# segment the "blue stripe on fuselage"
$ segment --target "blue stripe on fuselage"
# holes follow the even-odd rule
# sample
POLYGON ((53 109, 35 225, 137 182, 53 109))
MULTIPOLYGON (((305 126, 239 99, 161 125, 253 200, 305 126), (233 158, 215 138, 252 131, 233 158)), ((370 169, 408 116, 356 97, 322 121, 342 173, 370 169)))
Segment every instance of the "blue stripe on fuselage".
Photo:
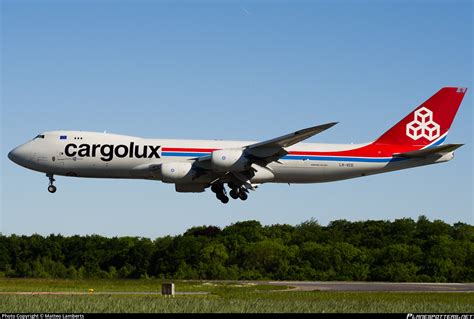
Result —
MULTIPOLYGON (((319 156, 293 155, 287 155, 281 158, 283 160, 303 160, 326 161, 333 161, 356 162, 383 163, 399 161, 405 159, 401 158, 370 158, 348 157, 341 157, 319 156)), ((200 157, 212 154, 210 153, 204 153, 182 152, 162 152, 161 156, 165 157, 169 156, 170 157, 200 157)))
POLYGON ((431 145, 430 145, 425 148, 430 148, 436 146, 437 146, 443 143, 447 137, 447 135, 444 136, 444 137, 440 139, 436 142, 431 145))
POLYGON ((306 160, 329 161, 333 161, 356 162, 367 162, 374 163, 372 162, 380 163, 391 162, 403 160, 403 158, 369 158, 347 157, 340 157, 318 156, 311 156, 297 155, 299 156, 293 155, 288 155, 281 158, 283 160, 306 160))

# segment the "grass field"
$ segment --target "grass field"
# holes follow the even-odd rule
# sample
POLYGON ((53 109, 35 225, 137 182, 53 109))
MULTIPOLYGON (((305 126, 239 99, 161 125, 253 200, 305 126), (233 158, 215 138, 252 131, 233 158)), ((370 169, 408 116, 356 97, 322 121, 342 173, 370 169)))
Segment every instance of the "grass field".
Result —
POLYGON ((155 292, 160 290, 161 281, 155 280, 43 280, 21 279, 0 279, 0 292, 25 291, 76 292, 86 292, 90 287, 95 290, 95 294, 77 295, 0 295, 0 312, 160 312, 238 312, 242 313, 259 312, 411 312, 419 313, 424 312, 474 312, 474 293, 448 293, 360 292, 329 292, 315 291, 311 292, 289 291, 280 291, 286 287, 250 285, 236 283, 194 282, 175 281, 177 291, 198 292, 208 292, 208 295, 178 295, 172 298, 155 295, 128 295, 96 294, 103 292, 116 292, 120 291, 133 292, 155 292))

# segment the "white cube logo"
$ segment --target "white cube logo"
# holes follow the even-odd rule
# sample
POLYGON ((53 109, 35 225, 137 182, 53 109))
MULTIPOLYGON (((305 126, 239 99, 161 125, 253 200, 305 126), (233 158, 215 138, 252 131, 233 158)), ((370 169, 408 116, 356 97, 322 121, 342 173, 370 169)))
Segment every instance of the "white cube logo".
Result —
POLYGON ((440 135, 440 127, 437 123, 433 122, 431 122, 427 124, 425 128, 425 133, 427 137, 427 139, 431 141, 432 140, 436 138, 440 135))
POLYGON ((416 121, 411 121, 407 126, 407 135, 416 140, 417 139, 423 134, 423 125, 416 121))
POLYGON ((414 120, 407 124, 406 129, 406 135, 414 140, 418 140, 419 138, 424 137, 430 141, 435 139, 440 136, 440 125, 433 121, 433 112, 425 107, 423 107, 416 111, 415 110, 414 120))
POLYGON ((432 112, 429 110, 425 108, 423 108, 415 112, 415 121, 416 121, 423 124, 428 122, 432 120, 432 112))

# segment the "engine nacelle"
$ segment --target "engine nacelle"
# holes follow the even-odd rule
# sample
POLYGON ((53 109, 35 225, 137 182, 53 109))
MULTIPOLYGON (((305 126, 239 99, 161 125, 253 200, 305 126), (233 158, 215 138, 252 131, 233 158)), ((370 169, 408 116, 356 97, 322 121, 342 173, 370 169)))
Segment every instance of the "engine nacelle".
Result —
POLYGON ((234 171, 242 171, 246 169, 248 165, 248 161, 245 157, 242 149, 224 149, 220 150, 212 151, 211 158, 212 166, 214 170, 219 172, 234 171))
POLYGON ((162 181, 166 183, 180 183, 191 182, 196 172, 192 168, 192 163, 186 162, 171 162, 169 163, 165 163, 161 164, 161 173, 162 181))

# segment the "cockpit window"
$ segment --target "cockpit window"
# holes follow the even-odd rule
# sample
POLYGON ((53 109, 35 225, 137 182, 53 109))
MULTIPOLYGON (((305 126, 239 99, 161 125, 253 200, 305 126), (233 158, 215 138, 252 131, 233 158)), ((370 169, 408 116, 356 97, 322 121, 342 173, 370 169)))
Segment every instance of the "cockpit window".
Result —
POLYGON ((45 135, 40 134, 38 135, 33 139, 41 138, 44 139, 45 137, 45 135))

